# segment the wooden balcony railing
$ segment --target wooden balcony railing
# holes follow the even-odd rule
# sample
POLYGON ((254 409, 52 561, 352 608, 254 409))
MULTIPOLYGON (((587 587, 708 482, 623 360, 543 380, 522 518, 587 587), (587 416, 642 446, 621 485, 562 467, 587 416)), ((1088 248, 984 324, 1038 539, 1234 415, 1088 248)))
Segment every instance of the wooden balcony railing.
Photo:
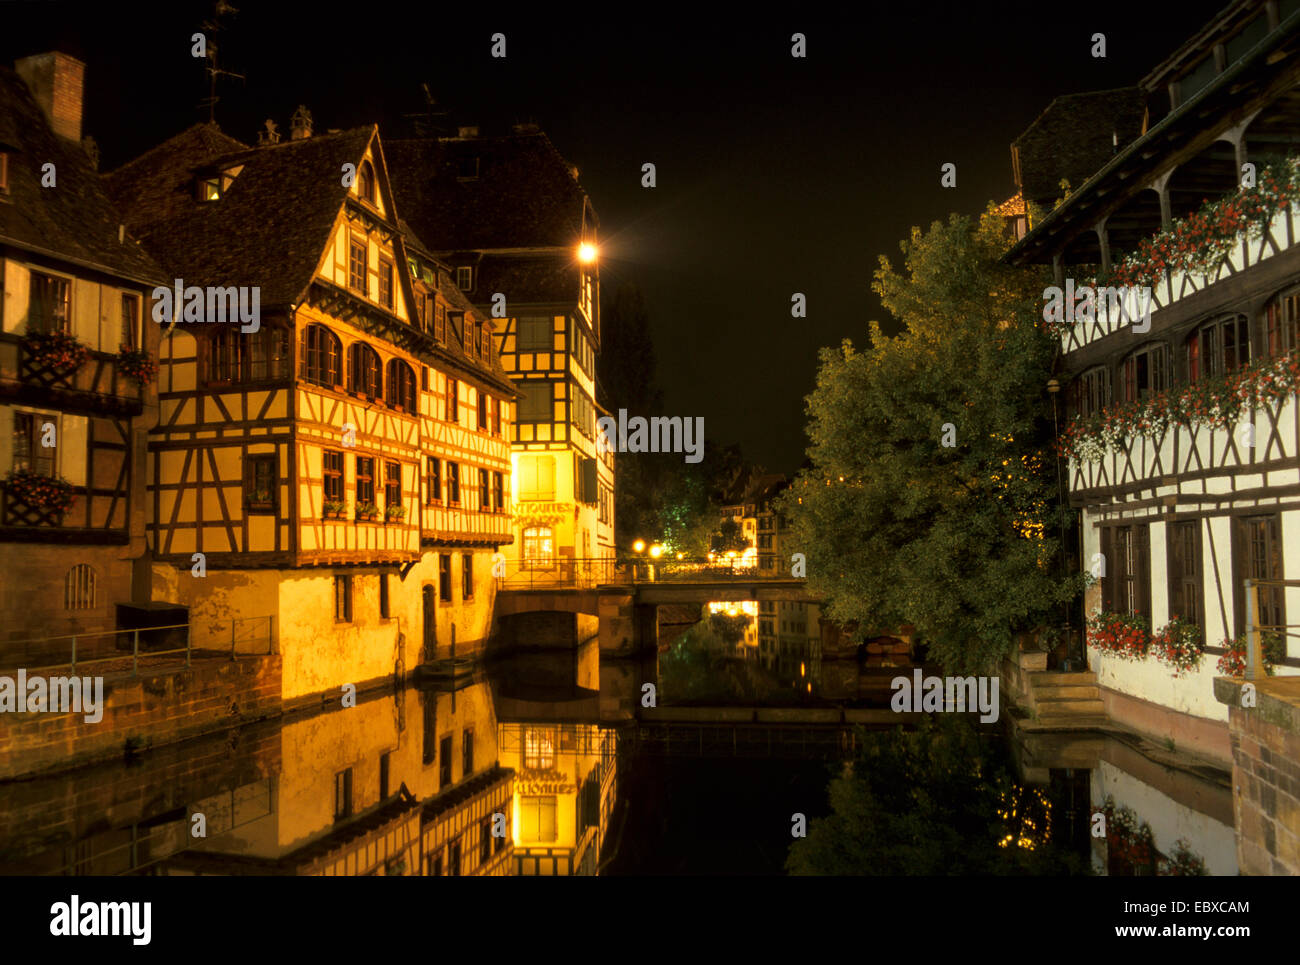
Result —
POLYGON ((91 414, 107 413, 123 415, 137 415, 143 411, 144 388, 135 380, 119 371, 117 354, 93 351, 81 366, 70 372, 58 371, 29 356, 24 350, 22 336, 6 333, 0 335, 0 398, 18 399, 36 405, 46 405, 68 411, 79 411, 91 414))

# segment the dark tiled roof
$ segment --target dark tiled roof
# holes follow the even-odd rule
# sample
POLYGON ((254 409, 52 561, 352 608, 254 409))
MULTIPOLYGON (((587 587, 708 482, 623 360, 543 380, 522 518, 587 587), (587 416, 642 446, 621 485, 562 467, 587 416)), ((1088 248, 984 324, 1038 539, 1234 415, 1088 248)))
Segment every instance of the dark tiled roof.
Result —
POLYGON ((580 238, 586 194, 572 172, 544 132, 497 137, 400 140, 385 144, 391 182, 399 206, 425 242, 439 250, 455 250, 547 246, 576 247, 580 238), (478 158, 478 178, 460 179, 460 163, 478 158))
POLYGON ((0 243, 47 253, 127 279, 155 285, 166 277, 156 262, 129 236, 119 242, 119 225, 124 221, 108 198, 83 149, 53 134, 41 109, 20 77, 11 69, 0 66, 0 141, 9 152, 9 193, 0 203, 0 243), (51 188, 41 187, 42 168, 47 162, 55 165, 56 186, 51 188))
POLYGON ((348 191, 342 184, 342 165, 359 163, 376 131, 372 126, 250 149, 208 125, 196 125, 105 178, 145 243, 171 274, 192 285, 260 286, 262 308, 297 304, 309 286, 348 191), (195 200, 195 176, 216 168, 227 169, 240 165, 244 167, 217 202, 195 200))
POLYGON ((508 306, 512 302, 535 303, 557 302, 571 305, 578 299, 581 289, 581 282, 576 261, 555 256, 499 255, 487 254, 479 260, 474 296, 481 303, 489 300, 494 292, 506 293, 508 306))
POLYGON ((1022 193, 1027 200, 1049 205, 1064 194, 1059 182, 1065 178, 1075 190, 1116 154, 1115 136, 1120 150, 1141 135, 1145 110, 1145 93, 1140 87, 1058 96, 1012 145, 1018 149, 1022 193))

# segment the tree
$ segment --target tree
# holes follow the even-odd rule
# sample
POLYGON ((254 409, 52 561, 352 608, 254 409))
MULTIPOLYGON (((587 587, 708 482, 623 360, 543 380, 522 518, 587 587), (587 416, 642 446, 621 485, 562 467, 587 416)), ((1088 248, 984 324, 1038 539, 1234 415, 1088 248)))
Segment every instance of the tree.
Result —
POLYGON ((859 730, 859 748, 856 760, 828 785, 831 815, 810 820, 807 837, 794 840, 787 855, 786 870, 795 875, 982 875, 1087 873, 1088 861, 1053 844, 1048 802, 1041 791, 1016 784, 1005 764, 987 749, 977 729, 957 715, 941 715, 935 720, 924 718, 917 729, 870 733, 859 730))
POLYGON ((718 529, 713 535, 711 542, 712 551, 719 554, 725 554, 730 551, 741 552, 750 547, 750 540, 744 537, 740 525, 733 519, 726 519, 721 524, 718 529))
POLYGON ((1062 576, 1058 566, 1056 485, 1045 391, 1055 347, 1041 323, 1045 274, 1000 263, 1009 243, 991 208, 978 222, 956 214, 903 242, 904 270, 901 274, 882 255, 873 285, 886 308, 904 324, 901 333, 890 338, 871 322, 871 346, 861 353, 846 339, 838 350, 822 349, 816 387, 807 399, 810 464, 778 502, 793 524, 792 548, 806 555, 810 588, 825 596, 829 618, 869 626, 913 624, 932 658, 954 673, 989 672, 1010 651, 1015 632, 1032 627, 1079 590, 1081 579, 1062 576))

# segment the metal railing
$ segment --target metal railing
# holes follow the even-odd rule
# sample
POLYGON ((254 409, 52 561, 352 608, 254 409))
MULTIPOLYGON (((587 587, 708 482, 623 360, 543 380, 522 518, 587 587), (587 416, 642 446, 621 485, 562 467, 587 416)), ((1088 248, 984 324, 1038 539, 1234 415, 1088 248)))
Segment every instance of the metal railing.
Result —
POLYGON ((775 566, 775 557, 761 556, 748 566, 737 560, 710 560, 706 558, 674 558, 639 555, 625 558, 592 558, 558 557, 548 562, 509 560, 496 576, 498 589, 513 590, 567 588, 589 588, 604 585, 626 585, 649 582, 715 582, 722 581, 751 582, 758 580, 791 580, 789 574, 775 566))
POLYGON ((78 667, 92 666, 102 671, 129 671, 131 676, 137 675, 142 661, 148 670, 180 662, 180 655, 187 670, 196 656, 205 659, 228 655, 232 661, 240 654, 271 654, 274 646, 273 616, 268 616, 222 620, 195 620, 190 623, 120 630, 94 631, 0 642, 0 668, 38 671, 69 667, 74 676, 78 667))
MULTIPOLYGON (((1300 627, 1300 624, 1265 625, 1261 623, 1259 587, 1300 587, 1300 580, 1261 580, 1248 578, 1244 582, 1246 601, 1247 635, 1245 658, 1245 680, 1255 680, 1264 675, 1264 665, 1261 635, 1266 632, 1277 632, 1282 634, 1283 639, 1300 635, 1287 631, 1300 627)), ((1289 653, 1291 647, 1287 646, 1283 655, 1284 659, 1289 653)))

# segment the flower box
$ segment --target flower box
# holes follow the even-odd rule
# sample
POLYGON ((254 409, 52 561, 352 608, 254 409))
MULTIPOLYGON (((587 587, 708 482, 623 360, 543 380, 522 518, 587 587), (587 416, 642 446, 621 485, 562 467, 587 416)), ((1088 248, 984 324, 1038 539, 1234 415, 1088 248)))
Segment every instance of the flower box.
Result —
POLYGON ((356 518, 359 520, 372 521, 378 518, 379 512, 378 507, 372 502, 362 502, 357 504, 356 509, 356 518))
POLYGON ((22 341, 23 353, 30 363, 61 373, 69 373, 81 367, 89 357, 89 349, 70 333, 64 332, 37 332, 26 335, 22 341))
POLYGON ((132 379, 142 387, 152 382, 158 371, 158 363, 151 358, 147 352, 134 350, 124 346, 119 352, 117 364, 119 372, 132 379))
POLYGON ((61 516, 71 508, 75 501, 74 486, 65 480, 19 469, 11 471, 5 479, 5 487, 10 498, 34 509, 44 509, 61 516))
POLYGON ((407 514, 406 507, 399 505, 386 506, 385 513, 385 519, 388 521, 401 521, 405 519, 407 514))
POLYGON ((326 500, 323 504, 322 514, 324 519, 342 519, 346 510, 346 502, 339 500, 326 500))

